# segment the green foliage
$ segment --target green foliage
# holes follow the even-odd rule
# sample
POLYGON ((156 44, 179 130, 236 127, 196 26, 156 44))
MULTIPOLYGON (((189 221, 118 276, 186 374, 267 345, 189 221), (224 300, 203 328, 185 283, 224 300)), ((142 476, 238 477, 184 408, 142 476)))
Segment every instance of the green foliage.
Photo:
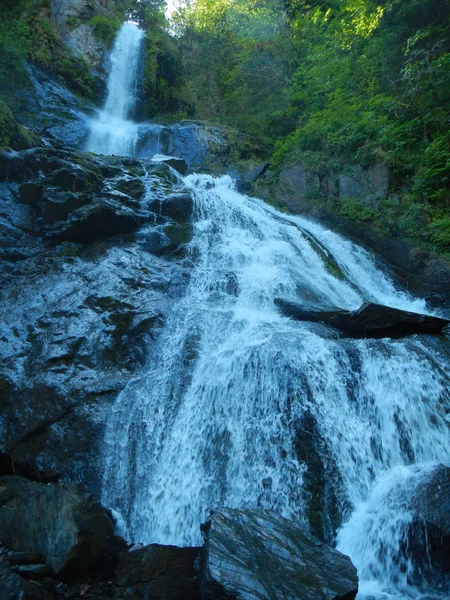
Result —
POLYGON ((213 119, 264 137, 273 148, 271 162, 274 173, 287 165, 299 162, 318 172, 328 168, 339 172, 345 164, 369 165, 380 162, 388 163, 393 174, 393 191, 397 200, 385 201, 381 209, 368 207, 348 198, 334 202, 333 210, 357 222, 367 222, 386 233, 400 233, 448 253, 448 214, 450 203, 450 0, 323 0, 192 0, 175 16, 174 27, 179 40, 187 82, 184 92, 194 115, 202 119, 213 119))
POLYGON ((450 214, 439 216, 433 220, 433 222, 430 227, 430 234, 431 240, 437 250, 444 253, 450 255, 450 214))
POLYGON ((123 21, 120 14, 112 18, 101 15, 95 15, 90 19, 89 24, 92 25, 95 36, 109 46, 114 42, 117 32, 123 21))
POLYGON ((28 79, 25 63, 27 59, 42 67, 48 68, 63 79, 65 83, 75 91, 88 97, 94 97, 96 83, 91 73, 90 68, 86 61, 80 57, 73 56, 62 43, 51 21, 50 9, 48 0, 19 0, 9 2, 4 9, 0 11, 0 83, 1 95, 8 106, 14 108, 15 96, 18 89, 27 85, 28 79))
POLYGON ((9 146, 14 132, 13 129, 13 117, 11 112, 9 108, 5 102, 0 98, 0 147, 9 146))

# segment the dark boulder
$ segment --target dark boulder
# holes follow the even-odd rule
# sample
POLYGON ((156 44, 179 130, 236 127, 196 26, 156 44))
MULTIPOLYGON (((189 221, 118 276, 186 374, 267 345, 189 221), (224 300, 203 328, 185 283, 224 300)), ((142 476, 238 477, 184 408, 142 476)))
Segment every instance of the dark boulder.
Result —
POLYGON ((30 481, 20 477, 6 476, 0 478, 0 542, 12 550, 40 553, 48 566, 52 568, 58 577, 66 578, 87 571, 101 561, 108 546, 108 538, 113 536, 112 524, 100 504, 90 496, 83 493, 78 485, 71 483, 42 484, 30 481))
POLYGON ((162 255, 176 248, 176 246, 172 240, 165 233, 161 231, 152 231, 147 234, 142 240, 141 244, 144 249, 149 252, 156 255, 162 255))
POLYGON ((155 199, 150 205, 150 210, 161 216, 170 218, 182 224, 190 221, 193 208, 193 201, 192 196, 188 193, 183 192, 181 193, 173 193, 161 198, 155 199))
MULTIPOLYGON (((90 195, 63 190, 48 188, 44 198, 41 201, 41 206, 43 221, 45 225, 52 225, 57 222, 65 220, 73 211, 91 202, 90 195)), ((23 186, 20 187, 22 191, 23 186)))
MULTIPOLYGON (((109 199, 97 197, 96 201, 71 211, 70 206, 74 206, 77 200, 81 202, 87 198, 80 197, 76 198, 70 195, 64 195, 69 206, 66 205, 67 218, 59 221, 51 226, 45 228, 46 236, 56 242, 68 241, 73 242, 91 242, 97 239, 136 231, 141 222, 141 216, 131 209, 109 199)), ((50 212, 51 217, 55 219, 55 205, 50 212)), ((58 207, 59 211, 65 210, 62 207, 58 207)), ((48 219, 48 213, 44 212, 48 219)), ((51 203, 46 203, 46 207, 51 203)))
POLYGON ((265 149, 253 143, 248 136, 227 127, 220 127, 208 125, 203 122, 185 120, 168 127, 146 123, 141 124, 138 129, 138 137, 135 149, 136 156, 140 158, 152 158, 155 154, 182 158, 186 163, 188 168, 192 171, 219 174, 235 171, 236 165, 241 161, 259 163, 267 156, 265 149))
POLYGON ((436 334, 441 333, 443 329, 449 325, 450 321, 439 317, 405 311, 400 309, 373 303, 365 303, 358 309, 354 311, 349 311, 341 309, 318 310, 279 298, 275 298, 275 303, 285 316, 301 321, 321 322, 336 328, 349 337, 362 338, 402 337, 418 333, 425 334, 436 334))
POLYGON ((423 482, 418 485, 410 503, 410 509, 412 513, 412 520, 409 527, 406 538, 405 548, 411 559, 412 565, 410 576, 416 584, 420 585, 424 579, 430 584, 436 585, 447 585, 447 589, 450 589, 450 468, 441 463, 429 473, 423 482))
POLYGON ((40 587, 36 583, 27 581, 6 565, 4 561, 0 560, 0 600, 46 600, 50 597, 42 591, 40 587))
POLYGON ((171 600, 178 598, 185 600, 200 600, 200 589, 195 565, 199 554, 199 548, 182 548, 171 546, 151 545, 146 547, 121 554, 119 558, 119 563, 115 573, 117 586, 122 589, 126 588, 130 591, 129 600, 140 599, 148 595, 154 600, 171 600))
POLYGON ((170 156, 163 155, 157 154, 152 157, 152 162, 159 163, 164 163, 168 165, 174 169, 182 175, 186 175, 188 170, 188 166, 185 160, 181 158, 170 156))
POLYGON ((354 600, 358 590, 358 580, 356 570, 349 558, 316 539, 303 527, 278 515, 272 511, 225 509, 214 510, 202 528, 204 543, 201 553, 201 585, 204 598, 213 600, 238 598, 244 600, 259 600, 293 598, 304 600, 354 600))
POLYGON ((68 146, 82 148, 87 141, 90 131, 90 124, 88 115, 93 113, 93 107, 87 104, 79 97, 71 93, 48 70, 44 70, 32 65, 28 65, 28 71, 31 86, 22 87, 18 92, 18 104, 16 114, 19 122, 24 125, 51 137, 68 146))

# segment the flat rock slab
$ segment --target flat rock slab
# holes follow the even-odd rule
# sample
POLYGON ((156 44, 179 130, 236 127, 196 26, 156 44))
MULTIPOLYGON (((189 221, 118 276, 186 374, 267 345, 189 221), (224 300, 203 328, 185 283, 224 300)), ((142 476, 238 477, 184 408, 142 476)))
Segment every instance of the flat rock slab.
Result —
POLYGON ((358 580, 356 570, 348 557, 321 542, 300 525, 284 518, 272 511, 225 509, 220 509, 212 512, 202 529, 204 544, 201 554, 201 585, 204 598, 212 600, 228 599, 257 600, 352 600, 357 596, 358 580))
POLYGON ((373 303, 365 303, 358 309, 354 311, 348 311, 337 308, 326 311, 322 311, 285 300, 281 298, 276 298, 275 302, 281 313, 288 317, 301 321, 321 322, 341 330, 347 336, 357 338, 379 338, 388 337, 397 338, 419 333, 424 334, 438 334, 450 324, 449 320, 429 315, 405 311, 400 309, 373 303))
POLYGON ((181 158, 159 154, 157 154, 152 157, 152 162, 159 163, 164 163, 170 166, 182 175, 186 175, 188 170, 188 166, 185 160, 181 158))

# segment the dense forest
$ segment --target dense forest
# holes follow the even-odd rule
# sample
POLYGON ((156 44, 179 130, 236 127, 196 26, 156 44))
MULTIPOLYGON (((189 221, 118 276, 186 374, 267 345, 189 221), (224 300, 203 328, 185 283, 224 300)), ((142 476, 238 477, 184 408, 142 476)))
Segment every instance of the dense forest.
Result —
MULTIPOLYGON (((123 18, 136 19, 147 32, 145 47, 146 56, 143 81, 144 117, 172 121, 188 118, 228 125, 255 137, 268 153, 274 177, 286 166, 299 163, 316 172, 342 172, 350 163, 365 166, 380 163, 390 166, 390 196, 375 204, 359 203, 350 198, 315 198, 316 202, 355 221, 369 224, 383 233, 411 238, 417 244, 448 255, 450 251, 450 137, 449 132, 450 102, 450 3, 446 0, 319 0, 315 2, 300 0, 190 0, 182 4, 169 23, 164 15, 164 1, 118 0, 108 15, 89 18, 97 35, 110 45, 123 18)), ((6 117, 14 107, 17 88, 26 84, 25 58, 51 69, 79 93, 95 99, 99 85, 85 60, 71 55, 58 39, 51 22, 48 0, 7 0, 2 9, 0 28, 0 99, 2 142, 7 144, 11 135, 6 117)))

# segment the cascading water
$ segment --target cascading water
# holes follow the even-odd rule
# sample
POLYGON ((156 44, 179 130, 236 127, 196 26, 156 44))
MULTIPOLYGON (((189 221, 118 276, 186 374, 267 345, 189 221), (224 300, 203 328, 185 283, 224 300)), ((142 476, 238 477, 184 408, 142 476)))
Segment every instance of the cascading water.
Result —
POLYGON ((91 132, 86 149, 97 154, 112 155, 133 155, 137 134, 137 125, 128 119, 135 103, 138 64, 141 45, 144 33, 137 25, 131 22, 126 22, 122 26, 117 36, 111 56, 111 69, 108 80, 107 99, 104 110, 100 113, 99 118, 91 123, 91 132))
MULTIPOLYGON (((336 506, 344 521, 337 535, 337 548, 350 555, 359 571, 361 598, 420 598, 423 590, 414 588, 409 577, 412 567, 404 549, 406 532, 412 518, 409 499, 426 474, 438 463, 450 464, 449 432, 450 412, 448 359, 431 338, 416 336, 401 340, 352 340, 339 338, 325 325, 292 321, 278 313, 273 299, 280 297, 323 308, 335 306, 354 310, 366 300, 414 311, 426 312, 425 303, 397 290, 365 250, 310 221, 280 213, 260 201, 237 194, 229 177, 218 179, 194 175, 184 179, 194 196, 193 239, 188 248, 193 266, 188 292, 176 303, 154 347, 145 373, 130 383, 115 402, 105 436, 105 467, 103 501, 123 519, 123 532, 135 541, 184 545, 200 543, 199 526, 213 506, 273 508, 290 517, 307 521, 309 499, 303 485, 307 470, 297 451, 305 414, 315 421, 323 461, 331 464, 336 506)), ((132 24, 125 24, 115 44, 107 107, 92 133, 89 150, 106 154, 133 154, 133 125, 126 120, 132 101, 141 32, 132 24), (116 129, 113 115, 124 126, 116 129)), ((444 598, 448 595, 431 591, 425 598, 444 598)))
POLYGON ((185 180, 195 196, 195 235, 190 248, 195 265, 188 292, 173 310, 150 359, 147 373, 130 384, 117 399, 106 435, 107 461, 103 501, 123 514, 132 540, 183 545, 200 543, 199 526, 212 506, 275 508, 287 516, 305 519, 305 500, 302 493, 303 466, 295 453, 298 422, 307 410, 313 415, 332 456, 340 481, 342 496, 355 510, 338 536, 339 548, 353 557, 363 581, 376 579, 389 588, 393 565, 386 566, 399 546, 402 527, 410 518, 403 501, 388 491, 401 480, 408 491, 409 470, 422 469, 431 463, 449 462, 447 377, 445 360, 418 337, 402 340, 343 340, 327 335, 325 326, 291 321, 278 313, 273 301, 278 296, 326 307, 331 305, 354 309, 366 299, 410 310, 425 310, 424 303, 397 291, 364 250, 315 224, 298 217, 283 215, 259 202, 236 193, 229 177, 214 181, 210 176, 190 176, 185 180), (343 275, 340 279, 328 271, 324 254, 332 255, 343 275), (387 555, 377 560, 382 546, 387 555))

